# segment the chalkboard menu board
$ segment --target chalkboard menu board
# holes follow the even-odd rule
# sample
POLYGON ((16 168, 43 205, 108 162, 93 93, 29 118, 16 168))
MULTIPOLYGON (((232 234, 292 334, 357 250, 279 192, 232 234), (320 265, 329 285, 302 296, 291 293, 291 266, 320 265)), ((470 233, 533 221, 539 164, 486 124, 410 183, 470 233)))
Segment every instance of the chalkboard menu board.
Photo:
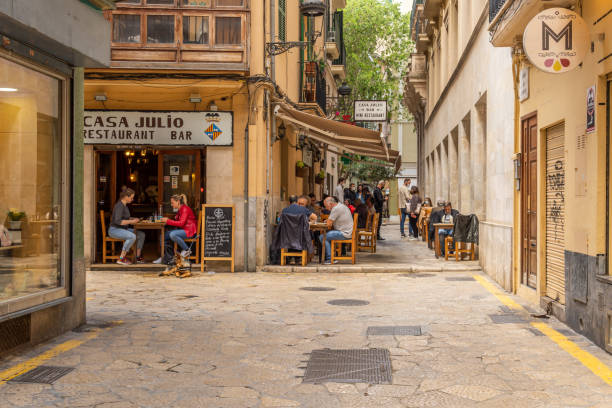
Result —
POLYGON ((235 211, 233 205, 220 205, 206 204, 202 206, 202 261, 202 270, 204 269, 204 260, 227 260, 231 261, 231 268, 233 273, 234 267, 234 231, 235 211))

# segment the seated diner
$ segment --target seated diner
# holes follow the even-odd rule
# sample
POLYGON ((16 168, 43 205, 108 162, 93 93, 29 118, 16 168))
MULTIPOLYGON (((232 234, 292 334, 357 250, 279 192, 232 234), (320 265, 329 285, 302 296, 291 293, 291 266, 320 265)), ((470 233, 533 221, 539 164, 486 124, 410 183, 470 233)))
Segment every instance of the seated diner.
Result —
POLYGON ((136 263, 145 263, 141 253, 144 245, 145 235, 144 231, 134 231, 134 228, 129 226, 139 222, 140 218, 131 217, 130 212, 127 205, 133 201, 135 193, 132 189, 125 187, 120 192, 118 201, 113 208, 108 235, 112 238, 123 240, 124 242, 120 256, 116 263, 123 265, 129 265, 132 263, 126 258, 127 253, 135 242, 137 243, 136 252, 136 263))
MULTIPOLYGON (((330 229, 326 235, 326 239, 324 243, 325 247, 325 264, 331 264, 331 241, 348 239, 352 237, 353 227, 353 218, 349 209, 343 204, 339 203, 335 197, 327 197, 324 202, 325 207, 330 213, 329 217, 326 222, 330 229)), ((322 235, 319 240, 323 241, 322 235)))
POLYGON ((186 203, 187 200, 185 194, 171 196, 170 201, 172 207, 177 213, 174 219, 163 217, 160 221, 173 228, 165 230, 165 238, 164 240, 165 246, 163 259, 158 259, 153 263, 163 263, 167 265, 173 264, 174 260, 174 243, 177 244, 181 251, 180 256, 186 258, 192 254, 184 240, 194 238, 197 233, 197 220, 191 208, 186 203))

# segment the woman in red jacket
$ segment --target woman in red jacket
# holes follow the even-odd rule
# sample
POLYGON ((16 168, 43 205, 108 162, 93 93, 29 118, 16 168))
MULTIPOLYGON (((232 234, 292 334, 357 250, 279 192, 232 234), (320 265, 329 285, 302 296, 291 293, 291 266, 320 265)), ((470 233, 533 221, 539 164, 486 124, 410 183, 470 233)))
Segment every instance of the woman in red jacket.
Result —
POLYGON ((174 256, 174 243, 177 243, 181 251, 180 255, 185 258, 192 254, 184 240, 188 238, 193 238, 197 233, 197 222, 194 214, 190 207, 186 205, 186 197, 183 193, 182 195, 173 195, 170 200, 171 205, 174 209, 178 209, 177 214, 173 220, 165 217, 162 218, 162 222, 169 226, 177 227, 178 228, 165 232, 165 263, 168 264, 172 263, 174 256))

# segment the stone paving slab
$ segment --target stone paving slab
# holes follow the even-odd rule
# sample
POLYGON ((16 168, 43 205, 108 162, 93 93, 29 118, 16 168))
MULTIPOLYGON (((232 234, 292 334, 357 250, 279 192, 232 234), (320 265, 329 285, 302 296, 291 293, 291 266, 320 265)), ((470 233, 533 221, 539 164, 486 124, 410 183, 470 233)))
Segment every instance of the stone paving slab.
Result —
MULTIPOLYGON (((0 386, 0 407, 316 407, 610 407, 612 388, 546 337, 532 334, 528 323, 494 324, 488 316, 504 312, 499 301, 476 281, 447 281, 445 272, 412 280, 395 273, 303 273, 290 275, 269 273, 200 275, 189 279, 164 278, 128 273, 95 271, 87 274, 88 318, 91 325, 120 320, 124 322, 99 332, 98 336, 44 363, 76 369, 53 384, 5 384, 0 386), (309 352, 326 348, 339 349, 387 348, 390 353, 393 383, 386 385, 325 383, 308 385, 301 382, 309 352), (369 326, 422 326, 422 336, 367 336, 369 326), (349 307, 329 305, 327 301, 345 298, 367 300, 369 305, 349 307), (313 292, 299 290, 307 286, 335 287, 335 291, 313 292)), ((69 340, 85 339, 91 332, 70 332, 42 345, 0 360, 0 372, 69 340)), ((580 335, 571 339, 612 368, 612 357, 580 335)), ((559 330, 568 328, 552 317, 546 323, 559 330)), ((455 275, 469 277, 473 273, 463 272, 455 275)))

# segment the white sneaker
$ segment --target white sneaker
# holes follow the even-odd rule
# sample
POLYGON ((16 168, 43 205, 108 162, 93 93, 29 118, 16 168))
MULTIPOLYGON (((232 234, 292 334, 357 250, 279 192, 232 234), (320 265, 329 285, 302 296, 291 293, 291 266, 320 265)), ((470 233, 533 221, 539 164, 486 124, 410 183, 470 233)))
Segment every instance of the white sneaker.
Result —
POLYGON ((153 264, 160 264, 162 263, 162 259, 161 257, 159 258, 154 261, 153 260, 153 264))
POLYGON ((190 256, 191 254, 191 250, 187 249, 188 250, 183 250, 180 254, 180 255, 182 258, 186 258, 190 256))

